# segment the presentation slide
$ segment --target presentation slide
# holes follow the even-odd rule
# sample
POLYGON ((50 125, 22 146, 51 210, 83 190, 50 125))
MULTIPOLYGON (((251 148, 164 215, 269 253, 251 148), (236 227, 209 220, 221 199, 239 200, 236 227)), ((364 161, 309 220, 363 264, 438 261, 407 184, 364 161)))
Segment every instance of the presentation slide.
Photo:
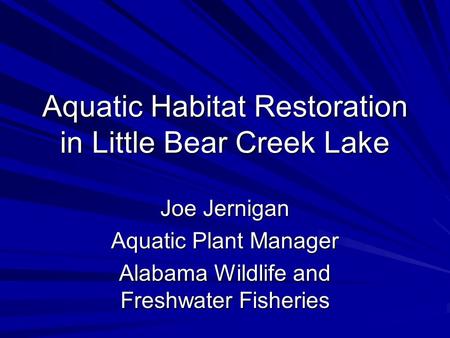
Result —
POLYGON ((253 338, 278 337, 331 338, 450 337, 450 0, 27 0, 0 0, 0 337, 127 338, 151 337, 172 338, 253 338))

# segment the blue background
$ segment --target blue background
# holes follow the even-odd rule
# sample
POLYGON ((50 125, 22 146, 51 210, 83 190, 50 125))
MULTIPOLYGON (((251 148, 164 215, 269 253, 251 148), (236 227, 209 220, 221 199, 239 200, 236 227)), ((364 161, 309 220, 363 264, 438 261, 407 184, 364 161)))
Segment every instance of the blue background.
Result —
POLYGON ((1 184, 0 287, 0 335, 4 337, 93 337, 182 336, 215 337, 318 336, 448 337, 450 320, 449 91, 450 1, 251 1, 240 2, 190 1, 129 2, 65 1, 2 1, 0 5, 0 180, 1 184), (97 99, 124 94, 147 102, 152 94, 171 94, 174 98, 211 94, 231 98, 264 94, 291 100, 315 95, 330 100, 340 98, 353 99, 369 94, 388 99, 406 99, 409 109, 408 119, 362 120, 253 119, 219 120, 175 120, 153 119, 85 121, 74 127, 69 121, 39 117, 50 92, 62 99, 97 99), (348 135, 362 129, 371 134, 388 136, 392 144, 390 154, 379 156, 268 155, 243 156, 231 151, 215 156, 167 156, 159 152, 152 155, 125 156, 59 155, 59 134, 61 130, 86 135, 94 131, 138 129, 142 134, 161 135, 165 129, 176 129, 187 135, 233 135, 244 129, 274 135, 290 135, 305 129, 315 132, 331 129, 336 135, 348 135), (337 251, 310 256, 303 253, 223 252, 148 253, 137 256, 108 250, 117 230, 132 234, 162 233, 171 230, 186 234, 193 230, 209 230, 225 233, 254 231, 312 234, 322 233, 337 234, 343 238, 337 251), (116 281, 124 263, 197 266, 219 262, 276 263, 284 267, 333 264, 332 283, 325 285, 295 284, 219 285, 214 282, 194 284, 120 284, 116 281), (120 311, 120 291, 126 288, 153 295, 170 289, 173 293, 215 292, 224 294, 246 289, 296 294, 304 290, 317 294, 331 294, 333 307, 328 311, 120 311), (158 213, 167 198, 203 204, 210 198, 224 201, 251 200, 287 202, 291 207, 291 218, 254 223, 243 220, 162 219, 158 213))

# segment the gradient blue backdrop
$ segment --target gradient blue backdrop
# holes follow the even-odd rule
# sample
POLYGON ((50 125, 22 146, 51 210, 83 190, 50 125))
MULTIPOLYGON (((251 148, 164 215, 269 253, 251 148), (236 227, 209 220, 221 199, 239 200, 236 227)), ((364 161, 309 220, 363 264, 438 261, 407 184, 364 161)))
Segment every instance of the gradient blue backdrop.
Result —
POLYGON ((1 185, 0 286, 0 337, 249 337, 290 336, 303 337, 448 337, 450 320, 450 179, 449 88, 450 1, 211 1, 2 1, 0 5, 0 181, 1 185), (178 96, 215 94, 231 98, 241 95, 268 94, 293 100, 311 95, 327 99, 354 98, 370 94, 385 98, 406 99, 410 107, 407 120, 346 121, 342 120, 168 120, 158 119, 86 121, 75 127, 67 121, 39 117, 50 92, 64 99, 95 99, 124 94, 147 102, 153 92, 178 96), (86 135, 95 129, 104 131, 138 129, 142 134, 160 135, 168 128, 195 135, 233 135, 244 129, 275 135, 289 135, 305 129, 317 132, 329 129, 340 136, 362 129, 374 135, 387 135, 393 142, 390 154, 382 156, 242 156, 231 151, 219 156, 166 156, 159 152, 150 156, 60 156, 58 135, 62 129, 86 135), (109 251, 114 232, 159 234, 171 229, 181 233, 209 229, 223 233, 268 230, 279 233, 328 233, 343 236, 339 251, 312 256, 303 253, 223 252, 149 253, 138 256, 109 251), (285 267, 333 263, 332 283, 328 285, 284 285, 188 284, 120 284, 116 281, 124 263, 196 266, 218 262, 273 262, 285 267), (168 289, 175 293, 215 292, 235 293, 242 289, 288 293, 329 293, 333 300, 330 311, 190 311, 184 312, 120 311, 120 291, 125 288, 152 294, 168 289), (251 198, 255 200, 289 202, 293 213, 286 222, 277 220, 257 224, 241 220, 220 220, 207 224, 200 219, 173 221, 160 219, 157 212, 168 198, 204 204, 210 197, 227 201, 251 198))

